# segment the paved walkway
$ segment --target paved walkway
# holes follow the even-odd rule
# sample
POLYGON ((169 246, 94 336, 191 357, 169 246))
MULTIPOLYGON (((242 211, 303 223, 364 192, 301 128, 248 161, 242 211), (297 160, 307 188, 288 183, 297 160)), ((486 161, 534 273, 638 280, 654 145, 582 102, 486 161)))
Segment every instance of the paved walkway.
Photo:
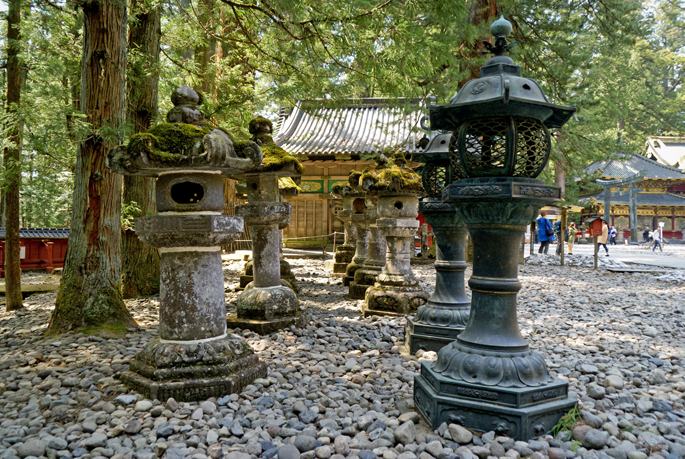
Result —
MULTIPOLYGON (((610 257, 614 259, 629 263, 641 264, 660 267, 685 270, 685 245, 670 244, 665 248, 663 253, 657 251, 653 252, 649 249, 643 247, 627 246, 609 246, 610 257)), ((573 249, 574 253, 578 254, 589 255, 593 255, 593 248, 591 244, 576 244, 573 249)), ((552 253, 557 247, 552 245, 548 253, 552 253)), ((600 256, 604 257, 604 249, 600 248, 600 256)), ((526 245, 526 249, 525 254, 529 253, 529 245, 526 245)), ((539 246, 536 243, 535 248, 536 253, 539 246)))

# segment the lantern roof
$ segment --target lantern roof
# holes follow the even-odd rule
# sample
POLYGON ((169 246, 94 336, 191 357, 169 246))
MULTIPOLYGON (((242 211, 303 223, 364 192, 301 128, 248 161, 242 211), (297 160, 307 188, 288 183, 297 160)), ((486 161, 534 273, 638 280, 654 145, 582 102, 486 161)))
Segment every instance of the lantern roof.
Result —
POLYGON ((488 52, 494 54, 480 70, 480 77, 469 81, 450 100, 448 105, 430 107, 430 120, 432 129, 447 130, 452 131, 466 120, 476 118, 499 116, 509 116, 533 118, 539 120, 548 128, 558 128, 565 124, 577 109, 573 106, 564 106, 551 103, 538 83, 532 79, 521 77, 520 66, 516 65, 512 59, 504 54, 515 46, 516 42, 508 44, 506 39, 511 31, 511 23, 502 17, 493 23, 490 29, 495 38, 495 45, 484 42, 488 52))

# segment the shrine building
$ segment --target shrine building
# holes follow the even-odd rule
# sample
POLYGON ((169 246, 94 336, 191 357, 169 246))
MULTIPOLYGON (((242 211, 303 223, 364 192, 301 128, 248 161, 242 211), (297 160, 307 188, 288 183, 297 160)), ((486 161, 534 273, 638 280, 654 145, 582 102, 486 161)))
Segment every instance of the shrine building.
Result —
MULTIPOLYGON (((344 231, 342 221, 336 217, 342 209, 342 202, 331 195, 332 186, 338 182, 347 181, 350 171, 373 167, 373 154, 398 150, 408 155, 420 149, 417 142, 427 134, 421 129, 420 120, 428 112, 422 99, 409 100, 402 99, 365 98, 349 100, 332 108, 326 106, 322 100, 306 100, 298 102, 294 108, 282 108, 275 130, 274 141, 289 153, 297 158, 306 168, 299 185, 301 190, 297 195, 284 198, 292 205, 290 225, 283 230, 284 244, 291 247, 322 247, 322 236, 344 231)), ((338 242, 342 241, 342 235, 338 235, 338 242)))
MULTIPOLYGON (((637 194, 637 215, 638 239, 642 239, 644 228, 655 229, 660 222, 664 223, 664 239, 682 240, 685 229, 685 171, 638 154, 619 154, 619 158, 595 162, 585 169, 589 174, 597 174, 599 179, 607 180, 625 179, 645 170, 644 180, 635 184, 636 189, 642 189, 637 194)), ((614 225, 619 231, 619 239, 630 238, 629 207, 629 196, 625 195, 610 197, 610 225, 614 225)), ((581 219, 597 215, 602 216, 604 212, 604 191, 580 196, 580 202, 591 205, 581 212, 581 219)), ((618 187, 611 188, 611 192, 623 191, 628 189, 627 185, 619 190, 618 187)), ((647 142, 653 142, 652 138, 647 142)))

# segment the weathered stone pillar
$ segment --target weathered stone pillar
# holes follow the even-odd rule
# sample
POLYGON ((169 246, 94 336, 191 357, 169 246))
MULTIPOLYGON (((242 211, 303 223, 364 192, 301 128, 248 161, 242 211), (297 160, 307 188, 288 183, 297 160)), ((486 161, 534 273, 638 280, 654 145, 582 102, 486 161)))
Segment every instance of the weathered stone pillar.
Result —
POLYGON ((325 267, 332 270, 333 274, 339 277, 344 277, 346 272, 347 267, 354 257, 356 245, 356 227, 352 224, 353 204, 354 198, 350 196, 342 198, 343 208, 339 215, 344 225, 344 243, 336 247, 336 249, 333 262, 326 260, 325 267))
POLYGON ((411 269, 410 263, 414 240, 419 224, 418 217, 418 198, 414 195, 394 195, 378 197, 377 210, 378 215, 377 226, 379 231, 387 242, 386 263, 378 277, 375 285, 366 291, 365 300, 361 310, 365 316, 374 314, 383 315, 397 315, 415 312, 418 307, 426 303, 428 295, 419 284, 411 269))
POLYGON ((373 286, 376 281, 377 277, 381 272, 386 261, 386 241, 377 224, 377 196, 367 196, 365 200, 366 207, 364 211, 365 221, 369 231, 369 236, 366 256, 361 268, 356 271, 354 275, 354 281, 349 284, 349 297, 353 299, 364 299, 367 289, 373 286))
POLYGON ((439 198, 425 198, 419 205, 419 210, 431 226, 436 237, 436 261, 434 265, 436 273, 435 291, 424 306, 419 307, 415 318, 408 317, 405 332, 405 344, 412 356, 420 349, 437 352, 446 345, 451 343, 464 329, 468 321, 470 310, 470 299, 466 294, 464 274, 467 265, 465 261, 465 249, 468 232, 465 225, 456 214, 455 207, 448 203, 442 203, 439 198))
POLYGON ((279 202, 278 185, 278 178, 276 174, 261 173, 246 176, 248 200, 248 204, 237 206, 236 213, 244 218, 246 223, 250 226, 252 237, 253 253, 252 257, 253 281, 248 284, 240 295, 236 304, 237 312, 227 318, 228 326, 252 330, 261 334, 267 334, 294 324, 300 326, 303 318, 299 310, 299 303, 293 290, 282 283, 280 275, 280 237, 279 226, 292 210, 289 202, 279 202))
POLYGON ((347 267, 345 276, 343 279, 343 284, 348 287, 354 279, 354 276, 357 270, 361 268, 368 252, 369 234, 369 228, 364 215, 364 198, 355 198, 355 202, 361 202, 359 209, 361 210, 355 210, 351 217, 351 223, 355 226, 356 236, 356 251, 351 263, 347 267))
POLYGON ((226 312, 220 247, 235 240, 243 229, 242 217, 223 215, 225 181, 221 174, 228 175, 256 168, 262 159, 261 149, 253 142, 244 142, 238 153, 231 138, 221 129, 209 129, 197 107, 200 97, 191 88, 184 86, 174 93, 172 100, 175 106, 166 117, 169 122, 154 126, 149 132, 132 136, 128 145, 115 148, 108 156, 108 166, 120 174, 158 177, 156 185, 156 202, 159 215, 136 218, 136 234, 144 242, 160 249, 159 338, 149 341, 120 379, 129 387, 152 399, 165 400, 172 397, 180 401, 202 400, 240 391, 255 379, 266 375, 266 366, 261 363, 242 337, 227 334, 225 319, 226 312))

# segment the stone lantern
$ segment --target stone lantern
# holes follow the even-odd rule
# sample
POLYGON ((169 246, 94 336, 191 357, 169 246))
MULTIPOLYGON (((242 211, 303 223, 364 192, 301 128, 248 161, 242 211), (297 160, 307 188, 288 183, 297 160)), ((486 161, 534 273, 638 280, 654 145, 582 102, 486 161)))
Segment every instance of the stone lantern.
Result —
POLYGON ((550 104, 537 82, 520 76, 520 67, 503 54, 509 49, 506 39, 512 25, 502 17, 491 25, 491 32, 495 37, 495 45, 487 45, 493 56, 480 71, 480 78, 467 82, 447 106, 431 107, 431 128, 452 132, 450 147, 450 164, 453 183, 443 191, 443 201, 453 204, 460 219, 466 224, 473 242, 473 274, 468 282, 472 293, 471 310, 466 328, 455 341, 441 349, 435 362, 424 362, 414 387, 415 404, 421 414, 434 429, 443 422, 457 423, 476 431, 492 431, 521 441, 547 433, 576 402, 568 393, 568 383, 550 374, 543 356, 531 350, 519 331, 516 314, 516 296, 521 287, 518 277, 518 251, 527 226, 536 216, 540 207, 560 200, 560 189, 535 178, 547 164, 551 146, 549 128, 559 128, 569 120, 576 108, 550 104))
MULTIPOLYGON (((356 221, 357 228, 368 229, 368 241, 366 245, 366 253, 362 263, 354 272, 353 278, 349 283, 349 298, 354 299, 365 299, 366 290, 374 285, 385 264, 387 247, 385 238, 378 228, 377 221, 378 217, 377 210, 378 195, 364 193, 364 199, 363 206, 357 201, 356 211, 352 221, 356 221), (363 221, 361 221, 361 215, 363 211, 363 221)), ((362 173, 358 171, 351 171, 348 181, 353 190, 361 190, 361 179, 362 173)))
POLYGON ((415 318, 408 317, 405 332, 405 344, 412 356, 420 349, 438 352, 441 348, 450 343, 464 330, 468 320, 471 302, 465 290, 464 272, 466 268, 465 255, 465 245, 468 232, 466 226, 456 213, 453 205, 442 201, 441 197, 444 189, 451 183, 449 149, 451 134, 447 133, 434 137, 423 152, 413 154, 412 158, 416 161, 424 163, 422 178, 423 187, 427 195, 419 204, 419 211, 431 226, 435 237, 434 242, 437 246, 435 263, 436 279, 435 290, 427 303, 419 308, 415 318))
POLYGON ((287 283, 281 280, 281 265, 280 261, 281 241, 280 229, 288 226, 291 209, 290 203, 281 201, 279 193, 279 177, 298 177, 304 172, 304 168, 296 159, 274 143, 272 137, 272 123, 265 118, 259 117, 250 121, 249 128, 252 138, 263 149, 264 157, 261 165, 257 168, 237 176, 245 181, 248 203, 237 207, 236 214, 243 216, 251 231, 253 250, 252 260, 253 266, 253 281, 248 284, 238 298, 236 306, 237 312, 228 317, 228 326, 252 330, 260 334, 265 334, 294 325, 302 326, 305 318, 300 311, 297 296, 287 283))
POLYGON ((346 273, 348 265, 351 263, 356 251, 356 239, 357 233, 356 228, 352 222, 352 216, 354 213, 353 205, 356 197, 345 193, 343 196, 342 189, 351 191, 351 189, 340 182, 333 185, 332 192, 333 196, 342 199, 342 210, 339 214, 339 218, 342 220, 344 227, 344 243, 336 248, 333 263, 326 261, 326 267, 332 270, 333 274, 344 277, 346 273))
POLYGON ((389 161, 381 154, 376 170, 363 173, 360 179, 362 189, 377 200, 376 208, 377 216, 376 227, 387 243, 386 262, 377 278, 376 283, 366 291, 364 303, 362 309, 363 315, 401 315, 415 312, 418 307, 426 303, 429 295, 419 284, 411 269, 410 262, 416 233, 419 226, 418 215, 418 195, 423 193, 420 177, 407 165, 403 153, 398 153, 389 161))
MULTIPOLYGON (((364 192, 359 189, 353 188, 348 179, 347 183, 339 182, 333 185, 332 191, 334 195, 342 197, 344 218, 349 219, 350 233, 354 235, 354 240, 355 250, 350 262, 346 265, 345 274, 343 278, 343 285, 348 286, 354 280, 354 276, 357 270, 361 268, 367 254, 369 237, 369 229, 364 215, 365 205, 364 192)), ((346 222, 346 242, 347 240, 347 226, 348 222, 346 222)))
POLYGON ((233 142, 229 135, 221 129, 208 127, 197 107, 201 97, 189 87, 183 86, 172 95, 174 106, 167 116, 168 122, 154 126, 147 133, 132 135, 128 145, 114 148, 108 157, 109 167, 117 173, 156 177, 156 202, 159 215, 142 217, 135 220, 136 232, 142 241, 160 249, 159 338, 150 341, 136 356, 122 380, 126 385, 152 399, 165 400, 172 397, 180 401, 202 400, 240 391, 255 379, 266 375, 266 366, 260 361, 241 336, 227 334, 224 286, 220 247, 237 239, 243 228, 242 217, 221 215, 224 207, 224 177, 252 169, 259 165, 263 154, 255 142, 233 142))

